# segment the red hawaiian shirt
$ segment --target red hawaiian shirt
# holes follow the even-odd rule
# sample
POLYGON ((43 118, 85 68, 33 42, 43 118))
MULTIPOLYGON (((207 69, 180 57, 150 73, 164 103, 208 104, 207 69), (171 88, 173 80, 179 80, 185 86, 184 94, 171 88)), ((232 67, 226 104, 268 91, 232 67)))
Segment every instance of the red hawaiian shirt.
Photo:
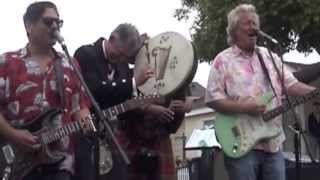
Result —
MULTIPOLYGON (((13 125, 20 126, 31 122, 45 109, 49 107, 61 107, 59 95, 57 90, 56 77, 53 60, 49 65, 47 71, 42 73, 40 70, 40 65, 28 53, 27 48, 24 48, 17 51, 4 53, 0 57, 0 111, 9 122, 13 125)), ((53 118, 48 122, 36 122, 39 123, 47 123, 46 125, 51 129, 64 126, 68 122, 72 121, 71 117, 73 113, 83 108, 88 107, 89 104, 82 87, 66 57, 63 54, 57 53, 57 58, 54 60, 61 60, 62 62, 63 71, 65 104, 64 105, 64 112, 53 118)), ((73 163, 74 159, 73 154, 73 142, 70 137, 65 136, 51 146, 53 151, 62 152, 65 157, 64 161, 60 164, 59 169, 64 169, 73 172, 73 163)))

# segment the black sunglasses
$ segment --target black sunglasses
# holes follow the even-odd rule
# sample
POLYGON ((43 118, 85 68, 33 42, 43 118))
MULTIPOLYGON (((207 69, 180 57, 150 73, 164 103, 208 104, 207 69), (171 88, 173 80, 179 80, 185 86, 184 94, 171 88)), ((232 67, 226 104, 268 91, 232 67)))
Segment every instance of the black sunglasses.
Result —
POLYGON ((53 23, 56 23, 59 28, 62 27, 63 23, 63 20, 56 18, 48 17, 44 17, 40 19, 42 20, 42 21, 47 27, 51 27, 53 23))

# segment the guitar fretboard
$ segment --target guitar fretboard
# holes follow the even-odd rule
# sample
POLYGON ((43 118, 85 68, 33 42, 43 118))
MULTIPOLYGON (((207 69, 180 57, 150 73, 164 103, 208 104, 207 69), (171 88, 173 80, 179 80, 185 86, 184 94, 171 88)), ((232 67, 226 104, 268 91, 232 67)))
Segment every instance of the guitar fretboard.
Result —
MULTIPOLYGON (((40 134, 39 139, 40 137, 40 142, 43 144, 49 144, 58 140, 65 136, 66 136, 79 131, 83 129, 83 125, 84 126, 88 124, 86 123, 80 124, 82 122, 78 121, 74 121, 64 126, 44 133, 40 134)), ((141 102, 145 102, 154 101, 162 98, 164 97, 156 96, 145 96, 147 97, 142 97, 134 99, 129 100, 125 102, 111 107, 105 110, 103 110, 104 115, 109 119, 111 119, 116 116, 129 110, 131 110, 141 106, 141 102)), ((94 123, 92 123, 92 118, 96 117, 93 115, 89 115, 86 119, 85 121, 91 121, 91 123, 87 123, 89 124, 89 125, 94 123)), ((92 128, 90 127, 84 127, 87 128, 92 128)))
POLYGON ((128 100, 125 102, 111 107, 103 111, 104 114, 109 120, 118 115, 131 110, 138 108, 144 104, 158 101, 160 102, 164 102, 164 97, 159 95, 148 95, 150 96, 145 96, 137 97, 133 99, 128 100))
POLYGON ((103 110, 104 115, 109 119, 111 119, 116 116, 127 111, 131 109, 132 109, 134 108, 129 108, 126 103, 121 103, 121 104, 113 106, 105 110, 103 110))
POLYGON ((310 92, 303 96, 294 98, 295 99, 286 100, 283 104, 283 105, 277 107, 265 113, 264 113, 262 117, 264 121, 268 121, 271 120, 281 114, 285 112, 286 112, 292 108, 293 108, 310 100, 320 95, 320 90, 318 89, 315 90, 310 92))
POLYGON ((54 129, 55 130, 48 131, 44 133, 43 133, 39 136, 40 138, 40 142, 43 144, 49 144, 58 140, 64 137, 73 133, 78 132, 82 129, 81 122, 79 121, 75 121, 70 123, 62 127, 54 129))

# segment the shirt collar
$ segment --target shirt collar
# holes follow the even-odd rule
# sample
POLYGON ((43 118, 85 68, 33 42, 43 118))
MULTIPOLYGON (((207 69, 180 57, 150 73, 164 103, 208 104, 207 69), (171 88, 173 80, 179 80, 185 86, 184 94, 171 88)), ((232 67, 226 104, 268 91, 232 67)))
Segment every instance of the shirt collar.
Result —
POLYGON ((102 42, 102 48, 105 59, 107 59, 108 55, 107 57, 106 46, 106 41, 108 40, 104 39, 102 42))
POLYGON ((25 46, 21 49, 20 48, 19 54, 20 58, 25 58, 30 54, 28 50, 27 45, 25 46))
MULTIPOLYGON (((232 53, 236 55, 237 56, 248 57, 247 53, 246 53, 236 45, 235 44, 230 48, 232 49, 232 53)), ((255 49, 259 46, 255 45, 255 49)), ((253 54, 254 56, 254 53, 253 54)))
MULTIPOLYGON (((21 49, 20 49, 18 54, 20 58, 25 58, 29 56, 30 56, 30 52, 27 47, 28 47, 28 44, 25 46, 21 49)), ((52 49, 56 60, 57 59, 61 59, 65 56, 63 54, 58 52, 53 48, 52 49)))

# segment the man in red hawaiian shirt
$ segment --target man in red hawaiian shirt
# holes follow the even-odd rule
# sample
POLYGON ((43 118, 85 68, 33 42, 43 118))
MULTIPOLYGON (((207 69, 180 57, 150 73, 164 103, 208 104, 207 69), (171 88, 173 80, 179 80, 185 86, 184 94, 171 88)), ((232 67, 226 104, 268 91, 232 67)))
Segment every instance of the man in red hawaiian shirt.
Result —
MULTIPOLYGON (((56 6, 50 2, 36 2, 29 5, 23 18, 26 31, 28 38, 28 44, 23 48, 17 51, 9 52, 5 53, 0 56, 0 137, 13 146, 17 146, 24 150, 40 152, 41 144, 53 140, 31 133, 32 130, 16 128, 18 126, 23 126, 27 124, 37 124, 46 125, 50 131, 56 128, 63 127, 72 120, 84 120, 89 114, 88 108, 89 103, 74 72, 72 67, 65 56, 55 51, 53 46, 56 42, 54 32, 59 30, 62 25, 56 6), (36 122, 32 122, 40 113, 47 109, 54 107, 63 108, 63 112, 45 122, 42 118, 36 122), (61 73, 56 73, 56 66, 54 65, 56 61, 60 61, 61 73), (63 84, 59 89, 58 75, 61 75, 63 84)), ((55 143, 50 144, 50 150, 54 152, 59 152, 64 158, 56 164, 43 165, 34 169, 24 177, 24 180, 30 179, 34 180, 39 179, 66 180, 70 180, 73 172, 73 144, 72 137, 64 136, 76 130, 79 126, 69 126, 63 131, 53 137, 56 141, 58 136, 63 136, 55 143)), ((14 172, 8 176, 16 175, 14 170, 14 172)))

